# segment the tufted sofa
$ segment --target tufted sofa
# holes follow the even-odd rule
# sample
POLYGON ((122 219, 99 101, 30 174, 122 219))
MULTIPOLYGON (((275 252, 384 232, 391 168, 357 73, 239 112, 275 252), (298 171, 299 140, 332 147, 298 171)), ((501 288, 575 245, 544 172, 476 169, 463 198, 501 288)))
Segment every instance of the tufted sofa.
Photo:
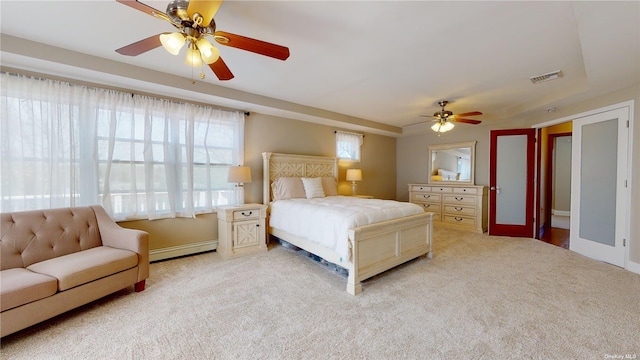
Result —
POLYGON ((5 336, 117 291, 133 285, 136 292, 144 290, 145 282, 149 275, 149 257, 148 236, 146 232, 122 228, 112 220, 101 206, 80 207, 7 213, 0 214, 0 304, 1 310, 0 319, 1 337, 5 336))

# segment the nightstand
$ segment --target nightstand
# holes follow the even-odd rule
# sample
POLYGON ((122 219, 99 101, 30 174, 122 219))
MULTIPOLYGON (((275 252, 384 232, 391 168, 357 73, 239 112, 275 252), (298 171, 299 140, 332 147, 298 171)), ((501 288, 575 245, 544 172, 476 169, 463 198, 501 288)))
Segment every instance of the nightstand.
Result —
POLYGON ((244 204, 246 205, 227 206, 219 208, 217 212, 218 220, 218 243, 217 252, 221 254, 224 259, 250 254, 260 251, 267 251, 265 218, 267 206, 262 204, 244 204))

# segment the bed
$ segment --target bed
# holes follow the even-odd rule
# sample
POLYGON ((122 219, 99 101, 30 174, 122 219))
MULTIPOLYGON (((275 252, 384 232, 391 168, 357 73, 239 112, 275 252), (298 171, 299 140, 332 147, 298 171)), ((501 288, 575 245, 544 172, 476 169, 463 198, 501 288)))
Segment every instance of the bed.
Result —
MULTIPOLYGON (((329 178, 337 182, 338 167, 337 158, 316 156, 263 152, 263 203, 269 207, 268 218, 270 234, 293 245, 346 269, 348 274, 346 291, 355 296, 362 291, 362 281, 420 256, 432 257, 432 235, 433 229, 432 220, 433 214, 422 210, 418 213, 381 221, 366 225, 349 228, 341 241, 346 241, 348 255, 310 240, 305 236, 296 235, 280 228, 272 226, 270 218, 275 215, 274 208, 278 211, 277 200, 274 201, 272 185, 278 178, 329 178)), ((365 198, 358 201, 367 201, 365 198)))

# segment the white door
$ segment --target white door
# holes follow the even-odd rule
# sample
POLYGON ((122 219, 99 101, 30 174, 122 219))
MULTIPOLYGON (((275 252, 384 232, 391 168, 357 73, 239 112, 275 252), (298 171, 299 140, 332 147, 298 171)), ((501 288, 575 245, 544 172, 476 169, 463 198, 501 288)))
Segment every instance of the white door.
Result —
POLYGON ((628 238, 628 230, 627 226, 630 196, 630 192, 627 186, 628 175, 629 117, 629 108, 625 107, 573 120, 572 162, 570 240, 570 249, 589 257, 619 266, 625 267, 625 244, 628 238))

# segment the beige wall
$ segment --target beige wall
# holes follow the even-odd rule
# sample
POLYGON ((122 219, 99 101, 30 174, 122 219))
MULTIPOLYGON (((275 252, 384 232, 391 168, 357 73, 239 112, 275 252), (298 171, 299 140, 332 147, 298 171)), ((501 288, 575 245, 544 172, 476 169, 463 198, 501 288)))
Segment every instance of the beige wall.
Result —
MULTIPOLYGON (((397 198, 401 200, 408 200, 407 183, 427 181, 428 145, 478 140, 476 151, 476 184, 481 185, 488 185, 489 177, 489 152, 490 130, 512 128, 524 128, 588 111, 612 105, 630 100, 635 100, 633 139, 633 166, 631 179, 632 183, 631 206, 631 219, 640 219, 640 87, 634 87, 578 103, 572 106, 560 109, 554 113, 545 113, 525 119, 516 119, 507 124, 501 124, 491 128, 485 125, 471 126, 458 126, 452 132, 444 134, 439 137, 434 132, 399 138, 397 144, 398 167, 397 184, 397 198)), ((632 221, 631 227, 629 259, 633 262, 640 265, 640 221, 632 221)))
MULTIPOLYGON (((260 114, 252 113, 245 121, 245 164, 251 168, 252 182, 245 185, 245 203, 262 203, 262 152, 275 152, 327 156, 335 156, 335 132, 338 128, 260 114)), ((361 168, 363 172, 363 179, 358 188, 359 194, 369 194, 379 198, 395 199, 396 179, 396 138, 366 133, 362 149, 362 163, 339 163, 339 192, 348 196, 351 192, 351 187, 345 180, 346 168, 361 168)), ((119 222, 124 227, 144 230, 150 233, 150 249, 154 250, 190 244, 217 239, 217 214, 202 214, 193 219, 184 218, 119 222)))
MULTIPOLYGON (((246 119, 245 130, 245 164, 251 167, 253 182, 245 185, 245 202, 262 202, 262 152, 270 152, 328 156, 335 156, 335 131, 344 129, 301 121, 276 117, 257 113, 253 113, 246 119)), ((358 163, 344 162, 339 162, 339 193, 346 195, 351 195, 351 185, 345 181, 346 168, 361 168, 363 173, 363 181, 358 183, 358 193, 372 195, 377 198, 394 199, 396 194, 396 138, 367 133, 365 135, 362 147, 362 161, 358 163)))

